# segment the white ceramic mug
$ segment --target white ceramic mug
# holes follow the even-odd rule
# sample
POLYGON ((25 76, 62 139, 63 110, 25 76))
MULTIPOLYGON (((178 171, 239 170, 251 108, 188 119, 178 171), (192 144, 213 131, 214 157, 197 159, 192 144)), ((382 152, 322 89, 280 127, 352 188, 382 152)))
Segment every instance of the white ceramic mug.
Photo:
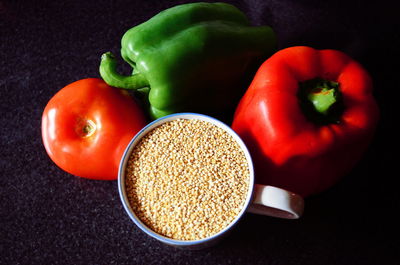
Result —
POLYGON ((227 125, 216 119, 202 114, 190 113, 179 113, 163 117, 149 124, 136 134, 127 147, 121 160, 118 177, 118 184, 120 197, 125 210, 134 223, 143 231, 152 237, 160 241, 170 245, 181 247, 202 248, 214 244, 226 234, 239 220, 245 212, 249 212, 259 214, 288 219, 297 219, 302 215, 304 207, 304 201, 302 197, 296 194, 280 188, 266 185, 254 184, 254 170, 252 160, 249 152, 246 146, 239 136, 227 125), (250 172, 250 177, 249 188, 243 208, 233 221, 229 225, 219 232, 210 237, 198 240, 179 240, 168 238, 153 231, 144 224, 135 214, 129 203, 125 188, 125 173, 128 160, 133 149, 143 136, 144 137, 150 131, 164 123, 178 119, 196 119, 208 122, 213 124, 224 130, 234 138, 243 151, 247 159, 250 172))

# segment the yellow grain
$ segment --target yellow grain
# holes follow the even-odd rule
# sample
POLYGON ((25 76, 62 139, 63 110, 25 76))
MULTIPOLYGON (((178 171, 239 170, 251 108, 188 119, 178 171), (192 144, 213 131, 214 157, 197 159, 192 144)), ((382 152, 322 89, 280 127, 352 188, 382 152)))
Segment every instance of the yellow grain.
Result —
POLYGON ((126 189, 129 201, 136 215, 152 230, 167 237, 182 240, 196 240, 212 236, 222 230, 235 219, 243 207, 249 187, 249 172, 248 163, 243 151, 235 140, 224 130, 211 123, 195 119, 178 119, 158 126, 142 138, 140 142, 135 146, 130 156, 126 170, 126 189))

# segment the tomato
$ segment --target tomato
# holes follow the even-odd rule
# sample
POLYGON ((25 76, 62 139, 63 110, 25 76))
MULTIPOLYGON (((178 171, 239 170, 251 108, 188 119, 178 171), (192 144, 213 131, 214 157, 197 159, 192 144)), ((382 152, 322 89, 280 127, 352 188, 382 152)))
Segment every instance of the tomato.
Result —
POLYGON ((102 80, 94 78, 89 78, 74 82, 61 89, 48 103, 44 110, 42 117, 42 138, 46 151, 55 164, 68 173, 85 178, 105 180, 113 180, 117 179, 119 163, 126 147, 135 134, 146 125, 146 119, 138 104, 134 101, 126 91, 111 87, 102 80))

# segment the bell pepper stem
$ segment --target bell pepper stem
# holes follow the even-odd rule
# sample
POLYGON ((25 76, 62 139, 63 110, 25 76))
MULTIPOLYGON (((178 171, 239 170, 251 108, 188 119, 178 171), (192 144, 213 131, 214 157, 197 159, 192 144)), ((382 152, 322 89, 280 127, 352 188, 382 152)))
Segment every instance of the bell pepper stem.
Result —
POLYGON ((299 92, 300 100, 306 115, 315 122, 320 123, 326 123, 337 122, 339 114, 341 110, 341 94, 339 88, 339 83, 319 78, 314 79, 310 80, 300 83, 300 90, 299 92))
POLYGON ((120 74, 116 71, 116 67, 117 63, 115 58, 111 51, 103 54, 101 58, 100 69, 100 74, 104 81, 109 85, 115 87, 127 89, 132 89, 136 90, 145 87, 149 85, 147 80, 142 74, 138 73, 128 76, 124 76, 120 74))
POLYGON ((309 91, 307 96, 308 100, 312 103, 316 111, 324 115, 328 115, 330 108, 336 103, 338 95, 338 83, 324 80, 316 81, 314 85, 309 91))

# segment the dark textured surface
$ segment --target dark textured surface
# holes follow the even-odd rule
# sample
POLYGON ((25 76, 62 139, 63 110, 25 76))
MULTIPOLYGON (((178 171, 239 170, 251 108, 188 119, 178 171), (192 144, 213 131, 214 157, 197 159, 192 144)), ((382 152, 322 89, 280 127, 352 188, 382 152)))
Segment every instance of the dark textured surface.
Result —
POLYGON ((184 1, 90 1, 0 1, 0 126, 1 130, 0 177, 0 264, 399 264, 400 257, 399 222, 395 212, 400 210, 400 193, 396 184, 398 153, 394 145, 399 143, 394 123, 399 121, 396 100, 393 93, 398 92, 398 53, 400 29, 395 6, 386 1, 334 1, 290 0, 264 1, 258 0, 230 1, 249 15, 254 24, 270 24, 278 34, 280 48, 296 45, 307 45, 319 48, 332 48, 342 50, 362 63, 373 76, 375 87, 375 94, 381 109, 382 118, 373 142, 363 159, 352 172, 330 191, 306 200, 306 212, 302 219, 295 221, 282 220, 247 214, 228 238, 215 247, 199 251, 180 250, 163 245, 149 238, 136 228, 125 213, 119 200, 116 181, 106 182, 81 179, 65 173, 55 166, 48 157, 41 142, 40 126, 41 114, 48 100, 60 89, 71 82, 88 77, 99 77, 98 70, 100 54, 110 50, 118 54, 121 35, 129 28, 148 19, 159 11, 184 1))

